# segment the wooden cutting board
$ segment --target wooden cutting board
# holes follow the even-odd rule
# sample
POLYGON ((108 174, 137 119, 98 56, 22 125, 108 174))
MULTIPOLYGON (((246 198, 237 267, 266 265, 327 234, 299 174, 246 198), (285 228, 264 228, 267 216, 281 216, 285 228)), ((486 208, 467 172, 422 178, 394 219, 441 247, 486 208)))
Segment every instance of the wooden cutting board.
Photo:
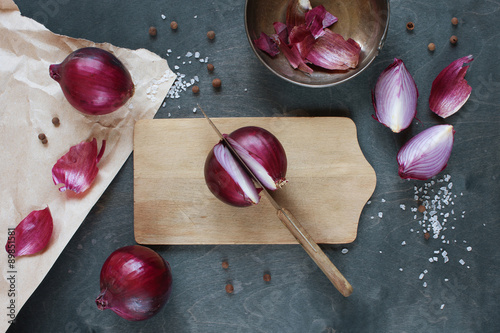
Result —
MULTIPOLYGON (((204 163, 209 151, 220 140, 204 118, 196 119, 164 119, 142 120, 136 122, 134 136, 134 229, 136 241, 141 244, 292 244, 297 242, 278 218, 274 209, 264 196, 256 206, 241 208, 226 205, 213 196, 206 186, 204 178, 204 163)), ((263 127, 275 135, 281 142, 287 154, 288 164, 287 178, 290 183, 273 193, 273 197, 283 206, 292 212, 317 243, 339 244, 352 242, 356 237, 359 218, 361 211, 375 189, 376 177, 373 169, 364 157, 358 144, 355 124, 349 118, 335 117, 286 117, 282 118, 216 118, 212 119, 222 133, 229 133, 241 127, 250 125, 263 127)))

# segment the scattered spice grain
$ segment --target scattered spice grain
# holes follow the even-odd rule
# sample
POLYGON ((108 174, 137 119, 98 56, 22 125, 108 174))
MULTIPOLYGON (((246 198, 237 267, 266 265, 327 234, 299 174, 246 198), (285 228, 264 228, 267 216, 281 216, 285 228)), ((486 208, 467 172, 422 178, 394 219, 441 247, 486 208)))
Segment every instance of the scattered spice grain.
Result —
POLYGON ((150 26, 152 27, 149 27, 149 35, 154 37, 155 36, 157 35, 157 30, 154 26, 150 26))
POLYGON ((41 140, 42 144, 44 144, 44 145, 48 143, 48 142, 47 138, 43 138, 45 139, 41 140))
POLYGON ((411 21, 407 23, 406 26, 407 30, 411 31, 413 30, 415 26, 413 22, 411 22, 411 21))
POLYGON ((213 31, 208 31, 207 33, 207 37, 211 40, 213 40, 215 37, 215 32, 213 31))
POLYGON ((192 91, 194 94, 198 94, 200 90, 198 86, 197 85, 193 85, 195 86, 192 86, 192 91))
POLYGON ((223 261, 222 264, 222 268, 224 269, 228 269, 229 267, 229 265, 227 261, 223 261))
POLYGON ((178 23, 176 21, 172 21, 170 24, 171 29, 173 30, 177 30, 178 26, 178 23))
POLYGON ((430 51, 434 51, 435 49, 435 44, 433 43, 429 43, 428 46, 428 50, 430 51))
POLYGON ((42 140, 46 139, 46 135, 44 133, 40 133, 38 136, 39 141, 40 140, 42 140))
POLYGON ((429 232, 425 232, 424 234, 424 238, 425 240, 429 240, 430 238, 430 233, 429 232))
POLYGON ((268 273, 267 273, 263 275, 263 280, 266 282, 270 282, 271 280, 271 275, 268 273))
POLYGON ((213 87, 216 88, 220 88, 221 86, 221 80, 219 78, 215 78, 212 82, 213 87))
POLYGON ((60 125, 60 121, 58 117, 54 117, 52 120, 53 125, 57 127, 58 126, 60 125))
POLYGON ((454 45, 456 44, 458 40, 457 36, 454 35, 450 37, 450 43, 454 45))
POLYGON ((422 213, 426 211, 426 207, 424 205, 420 205, 418 208, 418 211, 422 213))
POLYGON ((458 18, 457 17, 453 17, 451 20, 451 23, 456 26, 457 24, 458 26, 458 18))
POLYGON ((214 65, 209 63, 208 65, 207 63, 207 70, 211 72, 214 70, 214 65))
POLYGON ((234 289, 233 285, 229 283, 227 284, 226 284, 225 288, 226 292, 230 294, 233 293, 234 289))

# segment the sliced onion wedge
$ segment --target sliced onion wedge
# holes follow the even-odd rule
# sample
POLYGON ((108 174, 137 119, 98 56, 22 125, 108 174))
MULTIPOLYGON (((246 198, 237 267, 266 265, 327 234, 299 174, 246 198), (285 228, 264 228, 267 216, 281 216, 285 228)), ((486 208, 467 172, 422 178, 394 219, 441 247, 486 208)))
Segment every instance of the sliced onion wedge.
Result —
POLYGON ((38 253, 47 247, 51 237, 53 229, 53 219, 48 205, 44 210, 34 210, 20 222, 9 236, 5 248, 8 253, 16 257, 38 253))
POLYGON ((244 170, 242 166, 235 159, 228 148, 221 143, 217 143, 213 148, 207 157, 204 170, 206 183, 209 189, 217 198, 226 203, 234 206, 241 207, 250 206, 258 203, 260 199, 259 192, 255 187, 253 182, 248 174, 244 170))
POLYGON ((429 101, 429 105, 431 110, 442 118, 446 118, 455 113, 466 103, 471 93, 472 89, 465 79, 466 72, 469 66, 463 66, 473 61, 473 55, 468 55, 454 61, 439 73, 432 85, 429 101))
POLYGON ((100 150, 98 153, 96 140, 95 138, 90 142, 82 142, 70 148, 70 150, 58 160, 52 169, 52 177, 55 185, 62 184, 64 185, 59 188, 59 191, 63 192, 67 190, 71 190, 77 193, 81 193, 90 188, 96 177, 98 172, 98 168, 97 165, 104 153, 106 142, 104 139, 100 150))
POLYGON ((398 152, 397 159, 399 166, 399 176, 404 179, 409 179, 426 180, 436 175, 444 170, 451 154, 455 132, 452 125, 435 125, 418 134, 408 141, 398 152))
POLYGON ((393 63, 382 72, 377 81, 374 92, 372 93, 373 105, 376 113, 375 119, 386 126, 390 128, 393 132, 398 133, 407 128, 411 123, 417 112, 417 108, 418 90, 414 80, 401 59, 395 58, 393 63))

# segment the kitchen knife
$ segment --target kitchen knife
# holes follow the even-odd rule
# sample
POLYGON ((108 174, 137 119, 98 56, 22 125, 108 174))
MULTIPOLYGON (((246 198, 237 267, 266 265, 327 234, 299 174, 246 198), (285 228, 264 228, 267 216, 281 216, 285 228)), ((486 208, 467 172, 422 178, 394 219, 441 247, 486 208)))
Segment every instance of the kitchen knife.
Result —
POLYGON ((313 260, 342 295, 347 297, 352 293, 353 289, 351 285, 326 255, 294 216, 286 208, 281 207, 261 183, 259 180, 238 154, 228 141, 222 134, 200 106, 201 105, 197 105, 211 126, 220 138, 244 168, 259 187, 262 188, 262 192, 267 198, 275 209, 279 218, 313 260))

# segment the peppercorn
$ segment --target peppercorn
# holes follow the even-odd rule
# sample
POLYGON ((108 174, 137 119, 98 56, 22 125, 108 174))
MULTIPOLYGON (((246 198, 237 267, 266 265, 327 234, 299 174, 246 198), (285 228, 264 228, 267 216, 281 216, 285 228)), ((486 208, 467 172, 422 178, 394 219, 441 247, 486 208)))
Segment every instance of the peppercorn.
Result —
POLYGON ((57 127, 58 126, 60 125, 60 121, 58 117, 54 117, 52 120, 53 125, 57 127))
POLYGON ((406 26, 407 30, 412 31, 414 28, 415 27, 413 21, 412 23, 411 21, 407 23, 406 26))
POLYGON ((435 44, 433 43, 429 43, 428 46, 428 50, 430 51, 434 51, 435 49, 435 44))
POLYGON ((207 67, 208 71, 212 72, 214 69, 214 65, 209 63, 208 65, 207 63, 207 67))
POLYGON ((41 142, 43 143, 41 144, 45 144, 44 145, 48 143, 48 141, 45 137, 41 142))
POLYGON ((215 37, 215 32, 213 31, 208 31, 207 33, 207 37, 211 40, 213 40, 215 37))
POLYGON ((229 283, 227 284, 226 284, 225 288, 226 292, 230 294, 233 293, 234 289, 233 285, 229 283))
POLYGON ((222 268, 224 269, 228 269, 229 265, 227 261, 223 261, 222 264, 222 268))
POLYGON ((454 35, 450 37, 450 43, 453 44, 453 45, 457 43, 458 39, 455 35, 454 35))
POLYGON ((221 87, 221 80, 219 78, 215 78, 212 82, 212 84, 214 88, 218 88, 221 87))
POLYGON ((38 136, 39 141, 40 140, 42 140, 46 139, 46 135, 44 133, 40 133, 38 136))
POLYGON ((199 87, 195 85, 192 87, 192 92, 195 94, 199 93, 199 87))
POLYGON ((178 26, 178 23, 176 21, 172 21, 170 24, 171 29, 173 30, 177 30, 178 26))
POLYGON ((266 282, 270 282, 271 280, 271 275, 268 273, 267 273, 263 275, 263 280, 266 282))
POLYGON ((149 35, 154 37, 155 36, 157 35, 157 29, 155 27, 151 26, 150 28, 149 26, 149 35))
POLYGON ((453 17, 451 20, 451 23, 456 26, 457 24, 458 26, 458 18, 457 17, 453 17))
POLYGON ((424 234, 424 238, 425 240, 429 240, 430 238, 430 233, 429 232, 425 232, 424 234))
POLYGON ((420 205, 418 208, 418 211, 422 213, 425 211, 426 211, 426 207, 424 205, 420 205))

